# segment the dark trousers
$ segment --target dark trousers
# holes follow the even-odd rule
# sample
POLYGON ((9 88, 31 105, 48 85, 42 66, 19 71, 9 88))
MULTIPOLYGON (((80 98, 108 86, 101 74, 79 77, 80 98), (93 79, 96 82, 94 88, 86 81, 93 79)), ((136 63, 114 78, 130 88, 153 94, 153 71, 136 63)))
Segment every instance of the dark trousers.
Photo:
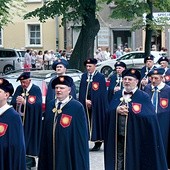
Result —
POLYGON ((27 156, 26 157, 26 170, 31 170, 31 168, 36 166, 35 158, 27 156))
POLYGON ((117 154, 117 163, 118 167, 117 170, 123 170, 124 168, 124 143, 125 137, 120 135, 118 137, 117 154))

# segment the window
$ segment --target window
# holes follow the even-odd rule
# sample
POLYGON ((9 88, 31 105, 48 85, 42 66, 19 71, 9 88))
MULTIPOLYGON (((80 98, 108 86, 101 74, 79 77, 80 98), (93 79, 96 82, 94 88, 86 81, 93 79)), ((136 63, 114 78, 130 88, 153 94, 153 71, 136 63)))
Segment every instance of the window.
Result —
POLYGON ((41 46, 42 44, 41 40, 42 42, 41 34, 42 30, 41 32, 41 25, 39 24, 28 24, 28 28, 27 26, 28 30, 28 34, 27 38, 28 36, 27 41, 27 46, 41 46))

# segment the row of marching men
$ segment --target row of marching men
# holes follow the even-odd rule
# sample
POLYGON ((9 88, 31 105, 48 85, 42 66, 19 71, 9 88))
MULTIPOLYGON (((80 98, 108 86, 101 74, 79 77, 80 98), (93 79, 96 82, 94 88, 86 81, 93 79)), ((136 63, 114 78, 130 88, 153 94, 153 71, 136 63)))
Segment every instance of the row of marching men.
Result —
MULTIPOLYGON (((170 106, 169 102, 170 98, 170 69, 168 68, 169 60, 165 57, 161 57, 158 61, 161 67, 157 68, 154 65, 154 56, 150 55, 144 59, 145 66, 142 68, 140 73, 136 74, 136 76, 132 76, 133 72, 139 72, 134 69, 126 69, 126 64, 122 62, 117 62, 115 65, 116 74, 112 75, 110 85, 108 89, 108 98, 110 106, 117 105, 112 107, 116 109, 116 118, 112 113, 108 116, 110 120, 116 119, 116 127, 112 124, 106 126, 111 126, 116 132, 116 142, 114 143, 115 151, 111 152, 112 156, 116 156, 114 161, 107 155, 110 151, 111 141, 109 140, 111 132, 106 138, 105 143, 107 151, 105 157, 107 162, 106 166, 109 170, 114 167, 122 169, 170 169, 170 106), (134 86, 139 90, 133 91, 134 88, 130 88, 127 86, 133 86, 130 77, 126 77, 128 70, 130 71, 129 75, 133 77, 137 77, 138 81, 134 86), (160 152, 166 153, 162 156, 166 159, 166 161, 168 168, 161 163, 159 156, 160 152), (158 127, 156 127, 151 119, 153 113, 156 118, 158 123, 158 127), (157 144, 159 139, 163 145, 162 149, 158 148, 161 144, 157 144), (131 165, 134 160, 136 162, 134 166, 131 165), (137 95, 137 91, 140 91, 139 95, 137 95), (154 165, 154 160, 158 163, 154 165), (119 98, 122 103, 118 102, 119 98), (122 97, 118 94, 122 93, 122 97), (128 113, 132 113, 133 117, 128 113), (122 108, 126 106, 126 109, 122 108), (140 116, 143 116, 141 120, 140 116), (137 145, 139 141, 140 145, 137 145), (143 160, 143 166, 141 163, 143 160), (153 126, 151 131, 151 126, 153 126), (113 119, 110 117, 114 117, 113 119), (156 132, 155 130, 159 130, 156 132), (152 148, 153 150, 151 154, 152 148)), ((108 132, 110 129, 108 127, 108 132)))
POLYGON ((89 151, 99 151, 103 142, 104 146, 105 170, 109 170, 113 169, 128 170, 144 169, 149 170, 167 170, 170 165, 169 158, 170 119, 169 104, 169 87, 163 83, 162 69, 154 69, 149 72, 152 90, 148 94, 138 88, 141 81, 141 75, 139 71, 135 69, 126 69, 126 65, 121 62, 115 64, 116 71, 120 70, 119 66, 125 69, 120 72, 121 77, 117 76, 116 80, 117 90, 111 90, 112 82, 107 92, 104 74, 99 73, 96 69, 97 60, 89 58, 84 63, 87 71, 82 75, 79 92, 79 102, 76 98, 76 89, 72 78, 65 75, 68 64, 66 60, 58 60, 54 62, 52 68, 56 71, 57 75, 50 81, 46 98, 46 111, 43 117, 41 108, 42 100, 41 90, 34 84, 32 84, 29 72, 25 72, 20 75, 17 80, 22 84, 17 87, 11 102, 14 108, 7 104, 7 99, 13 92, 13 87, 8 81, 2 78, 0 82, 0 148, 1 154, 0 165, 0 169, 17 170, 29 170, 38 163, 38 170, 68 170, 72 169, 77 170, 86 170, 90 169, 89 162, 89 152, 88 140, 93 141, 95 146, 89 151), (154 108, 153 96, 157 96, 157 109, 154 108), (108 98, 109 90, 112 95, 109 99, 108 105, 108 98), (160 78, 160 86, 155 81, 160 78), (118 89, 119 79, 122 84, 118 89), (158 89, 152 88, 158 85, 158 89), (161 92, 165 88, 166 93, 161 92))

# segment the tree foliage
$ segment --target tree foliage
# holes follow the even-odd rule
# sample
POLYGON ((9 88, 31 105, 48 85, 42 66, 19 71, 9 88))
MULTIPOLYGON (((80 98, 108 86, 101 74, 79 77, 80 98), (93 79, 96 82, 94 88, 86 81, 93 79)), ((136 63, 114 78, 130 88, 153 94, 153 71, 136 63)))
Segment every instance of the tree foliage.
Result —
POLYGON ((48 18, 54 18, 57 16, 61 16, 61 14, 63 18, 62 19, 63 23, 70 21, 72 21, 75 23, 85 22, 84 21, 84 16, 88 16, 88 12, 91 10, 94 10, 95 6, 93 6, 91 2, 93 0, 78 0, 80 1, 74 0, 50 0, 46 2, 45 2, 43 6, 35 10, 30 12, 23 17, 26 19, 28 19, 34 17, 38 17, 41 22, 45 22, 48 18))
POLYGON ((22 11, 23 5, 24 5, 23 0, 0 0, 0 27, 1 27, 8 24, 10 22, 12 22, 12 19, 14 15, 19 15, 19 11, 22 11))
POLYGON ((73 23, 77 24, 77 23, 81 26, 81 30, 77 41, 70 60, 70 67, 75 68, 82 70, 84 69, 83 62, 86 58, 91 57, 93 57, 94 53, 94 43, 95 37, 99 31, 100 27, 99 23, 96 17, 96 0, 53 0, 45 2, 43 6, 33 11, 26 14, 24 18, 27 19, 33 17, 38 17, 41 22, 45 22, 48 18, 54 18, 57 16, 62 16, 62 24, 64 24, 69 21, 73 21, 73 23))

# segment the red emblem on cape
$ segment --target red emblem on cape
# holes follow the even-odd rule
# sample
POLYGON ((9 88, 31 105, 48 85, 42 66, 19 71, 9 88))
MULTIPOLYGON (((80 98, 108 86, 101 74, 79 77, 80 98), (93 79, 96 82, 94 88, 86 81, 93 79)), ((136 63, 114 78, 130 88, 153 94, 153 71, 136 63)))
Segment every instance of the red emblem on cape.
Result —
POLYGON ((6 132, 8 125, 4 123, 0 123, 0 137, 4 135, 6 132))
POLYGON ((136 114, 140 113, 141 111, 141 109, 142 105, 138 103, 132 103, 132 111, 136 114))
POLYGON ((97 90, 99 89, 99 82, 92 82, 92 89, 96 91, 97 90))
POLYGON ((72 120, 72 116, 66 114, 62 114, 60 122, 61 126, 65 128, 69 126, 70 126, 71 120, 72 120))
POLYGON ((170 81, 170 76, 166 75, 165 77, 165 81, 170 81))
POLYGON ((28 97, 28 101, 30 104, 34 104, 36 100, 36 96, 30 96, 28 97))
POLYGON ((168 99, 166 98, 160 98, 160 106, 163 108, 167 108, 168 106, 168 99))

